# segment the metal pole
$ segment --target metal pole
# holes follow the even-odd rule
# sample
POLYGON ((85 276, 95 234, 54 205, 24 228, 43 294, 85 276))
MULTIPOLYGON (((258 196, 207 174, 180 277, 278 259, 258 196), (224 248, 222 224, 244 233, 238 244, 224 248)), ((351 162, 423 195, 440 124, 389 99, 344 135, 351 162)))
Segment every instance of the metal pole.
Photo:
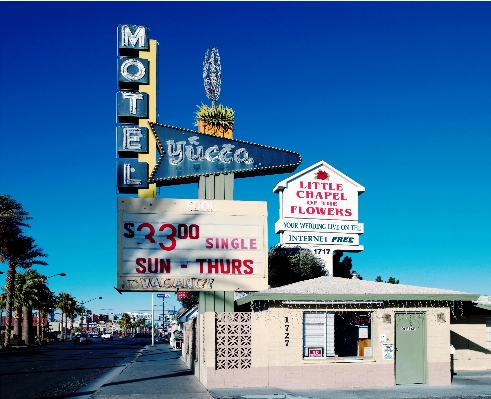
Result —
POLYGON ((151 307, 152 311, 151 320, 151 330, 152 342, 151 346, 154 346, 154 310, 154 297, 152 292, 151 295, 152 298, 151 303, 151 307))

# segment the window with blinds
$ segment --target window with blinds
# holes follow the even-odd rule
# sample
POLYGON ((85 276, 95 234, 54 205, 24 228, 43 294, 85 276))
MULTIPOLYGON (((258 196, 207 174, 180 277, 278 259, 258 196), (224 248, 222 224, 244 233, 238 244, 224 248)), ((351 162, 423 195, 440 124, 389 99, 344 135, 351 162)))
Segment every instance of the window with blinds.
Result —
POLYGON ((303 357, 306 358, 332 357, 336 356, 343 357, 372 357, 371 326, 371 313, 367 312, 303 312, 303 357))
POLYGON ((303 346, 304 350, 304 357, 323 357, 334 356, 334 313, 305 312, 304 315, 303 332, 304 342, 303 346))

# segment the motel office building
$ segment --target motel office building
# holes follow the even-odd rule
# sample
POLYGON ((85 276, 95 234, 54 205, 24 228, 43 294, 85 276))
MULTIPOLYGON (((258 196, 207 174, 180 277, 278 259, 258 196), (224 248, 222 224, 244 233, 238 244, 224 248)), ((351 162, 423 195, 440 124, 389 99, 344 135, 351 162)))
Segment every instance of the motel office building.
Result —
POLYGON ((491 369, 491 344, 486 337, 486 321, 491 322, 491 311, 473 307, 479 295, 447 290, 329 277, 322 277, 238 297, 235 302, 236 312, 204 312, 184 326, 183 358, 194 370, 196 375, 207 388, 256 387, 269 386, 286 389, 370 388, 416 383, 432 385, 447 385, 451 383, 451 337, 455 341, 454 369, 491 369), (469 342, 473 342, 472 356, 468 348, 469 342))

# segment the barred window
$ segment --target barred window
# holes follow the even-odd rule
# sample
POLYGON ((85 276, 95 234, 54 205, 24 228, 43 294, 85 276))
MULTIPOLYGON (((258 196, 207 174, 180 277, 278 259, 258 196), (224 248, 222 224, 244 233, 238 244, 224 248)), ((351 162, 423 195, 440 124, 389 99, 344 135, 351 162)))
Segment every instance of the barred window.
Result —
POLYGON ((372 357, 371 332, 371 313, 349 312, 304 312, 303 339, 303 356, 307 358, 318 357, 331 357, 335 356, 344 357, 372 357))

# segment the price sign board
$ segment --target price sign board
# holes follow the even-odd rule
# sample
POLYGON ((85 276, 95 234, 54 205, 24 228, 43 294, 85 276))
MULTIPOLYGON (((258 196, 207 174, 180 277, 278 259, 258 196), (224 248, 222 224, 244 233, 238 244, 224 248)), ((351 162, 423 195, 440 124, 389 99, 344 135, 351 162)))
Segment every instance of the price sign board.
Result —
POLYGON ((118 198, 118 288, 122 291, 198 291, 202 290, 245 291, 259 291, 267 288, 267 208, 265 202, 245 201, 161 199, 146 198, 118 198))

